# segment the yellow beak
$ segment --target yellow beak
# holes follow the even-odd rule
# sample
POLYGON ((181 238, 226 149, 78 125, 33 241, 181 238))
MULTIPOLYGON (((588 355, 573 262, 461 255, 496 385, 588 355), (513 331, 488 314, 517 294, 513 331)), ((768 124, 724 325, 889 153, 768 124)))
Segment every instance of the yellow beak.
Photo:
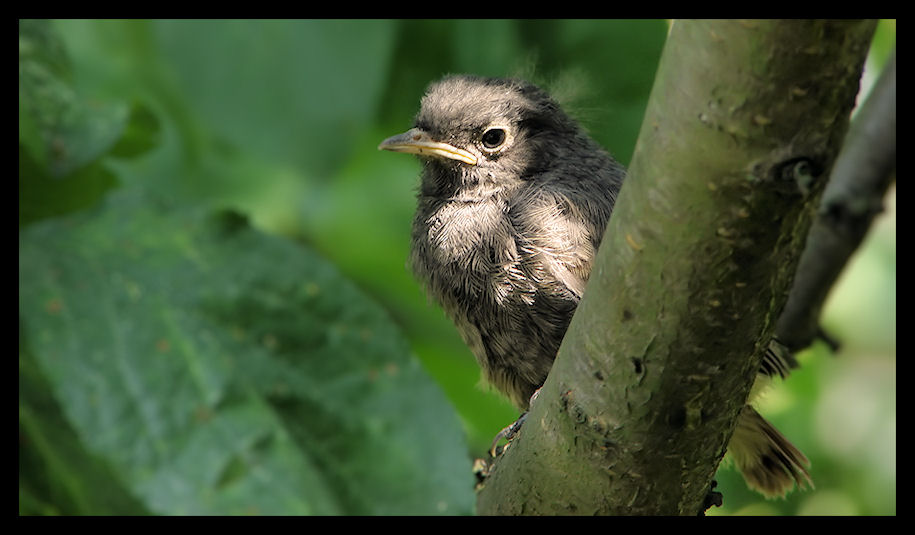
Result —
POLYGON ((416 127, 406 132, 386 139, 378 146, 378 150, 384 150, 447 158, 473 165, 477 164, 477 157, 469 152, 449 144, 435 141, 423 130, 416 127))

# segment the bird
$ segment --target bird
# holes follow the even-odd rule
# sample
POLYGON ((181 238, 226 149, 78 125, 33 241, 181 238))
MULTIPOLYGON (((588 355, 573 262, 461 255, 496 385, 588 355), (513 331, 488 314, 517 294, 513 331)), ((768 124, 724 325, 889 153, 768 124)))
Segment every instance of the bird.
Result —
MULTIPOLYGON (((585 291, 591 267, 627 172, 547 91, 523 79, 452 74, 430 83, 423 95, 411 129, 380 142, 379 149, 416 155, 422 166, 412 227, 409 263, 413 273, 454 324, 480 366, 483 379, 504 394, 523 414, 515 426, 506 427, 511 437, 547 377, 574 312, 585 291)), ((791 488, 812 485, 807 468, 809 460, 749 404, 742 410, 728 450, 749 487, 768 497, 784 496, 791 488)), ((786 375, 793 362, 789 354, 771 349, 762 360, 759 385, 771 376, 786 375)))

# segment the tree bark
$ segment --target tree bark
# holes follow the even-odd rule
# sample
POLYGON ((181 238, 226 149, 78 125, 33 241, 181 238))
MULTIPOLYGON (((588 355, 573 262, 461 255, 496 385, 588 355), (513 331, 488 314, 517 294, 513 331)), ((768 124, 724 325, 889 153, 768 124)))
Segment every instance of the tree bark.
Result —
POLYGON ((478 514, 586 514, 695 515, 699 512, 785 302, 820 195, 844 137, 875 22, 852 21, 678 21, 671 27, 631 166, 591 274, 590 282, 550 373, 519 435, 495 462, 478 496, 478 514))

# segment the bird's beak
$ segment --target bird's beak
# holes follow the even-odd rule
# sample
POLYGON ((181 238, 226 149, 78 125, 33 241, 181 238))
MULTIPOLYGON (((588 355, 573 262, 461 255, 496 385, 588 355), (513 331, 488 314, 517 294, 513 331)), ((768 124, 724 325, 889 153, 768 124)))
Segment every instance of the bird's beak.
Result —
POLYGON ((471 153, 465 150, 446 143, 434 141, 427 132, 419 128, 414 128, 401 134, 390 137, 381 142, 377 149, 440 157, 456 160, 472 165, 477 164, 477 157, 471 153))

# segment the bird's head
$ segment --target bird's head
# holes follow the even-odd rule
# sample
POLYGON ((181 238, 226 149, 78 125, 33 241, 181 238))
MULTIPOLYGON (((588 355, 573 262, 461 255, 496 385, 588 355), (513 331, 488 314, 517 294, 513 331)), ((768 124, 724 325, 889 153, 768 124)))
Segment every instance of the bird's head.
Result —
POLYGON ((412 129, 383 141, 378 149, 417 154, 424 163, 423 188, 449 192, 494 191, 537 175, 558 155, 581 144, 580 128, 560 108, 548 94, 530 83, 519 80, 458 75, 447 77, 430 85, 422 101, 412 129))

